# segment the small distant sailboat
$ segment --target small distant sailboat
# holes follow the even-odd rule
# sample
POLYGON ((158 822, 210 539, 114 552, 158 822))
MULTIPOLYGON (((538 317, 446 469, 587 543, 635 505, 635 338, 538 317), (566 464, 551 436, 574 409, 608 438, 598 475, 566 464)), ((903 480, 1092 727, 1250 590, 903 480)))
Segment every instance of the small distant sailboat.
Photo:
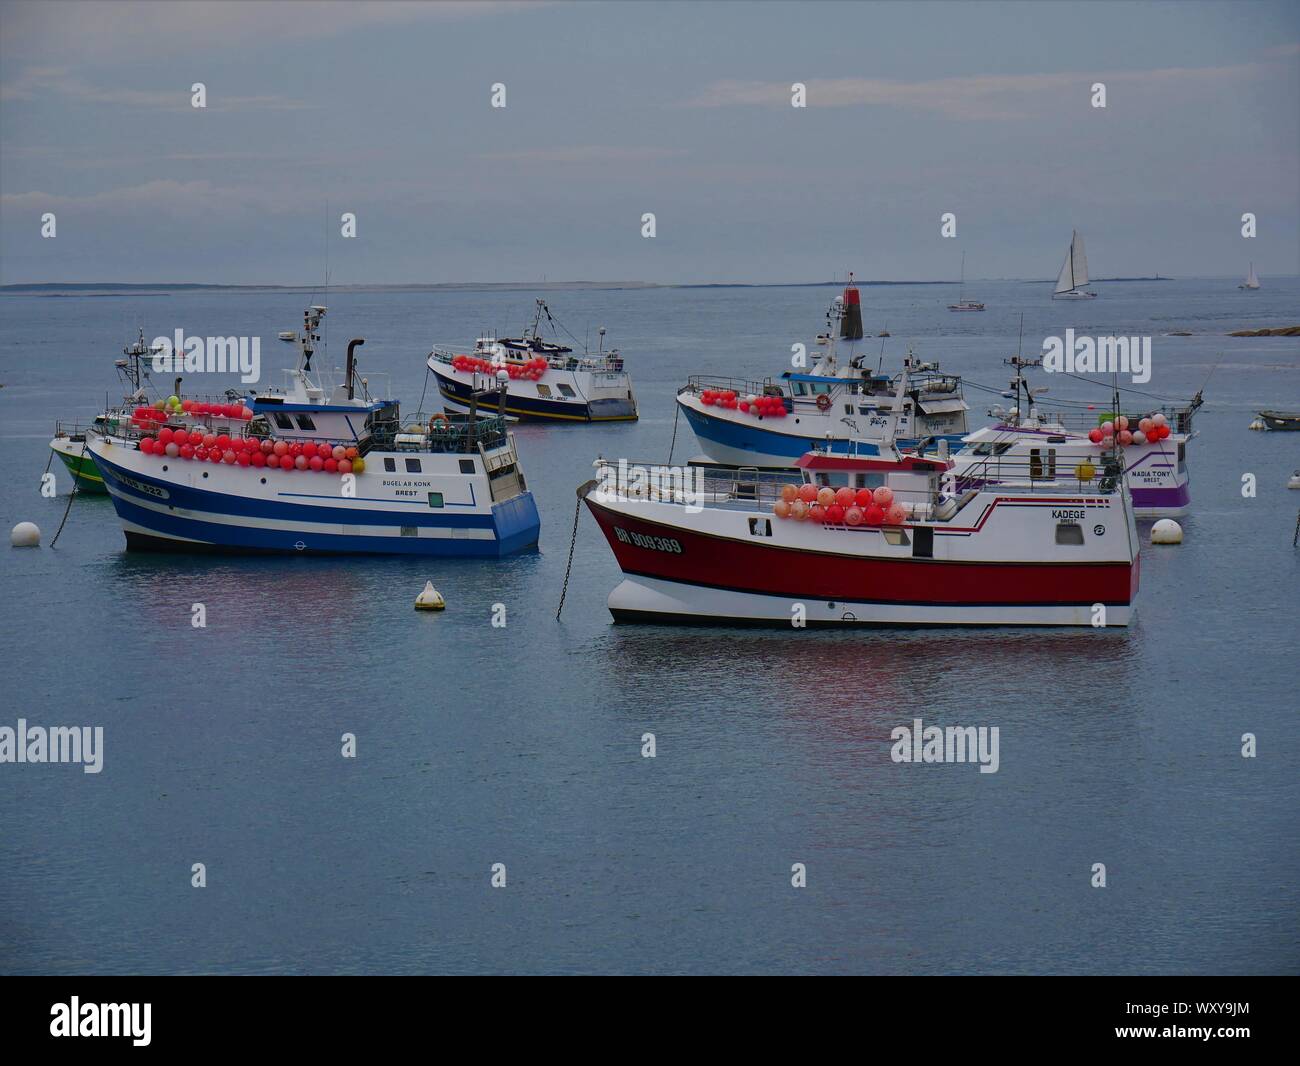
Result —
POLYGON ((949 311, 960 312, 985 311, 985 303, 964 299, 964 272, 965 254, 963 250, 962 256, 961 279, 959 290, 959 299, 957 303, 948 306, 949 311))
POLYGON ((1072 231, 1072 240, 1064 263, 1058 277, 1052 299, 1090 299, 1096 297, 1096 293, 1084 291, 1089 280, 1086 254, 1082 237, 1076 231, 1072 231))
POLYGON ((1261 288, 1260 283, 1253 266, 1253 261, 1250 265, 1248 275, 1244 283, 1241 284, 1237 287, 1242 290, 1257 290, 1261 288))

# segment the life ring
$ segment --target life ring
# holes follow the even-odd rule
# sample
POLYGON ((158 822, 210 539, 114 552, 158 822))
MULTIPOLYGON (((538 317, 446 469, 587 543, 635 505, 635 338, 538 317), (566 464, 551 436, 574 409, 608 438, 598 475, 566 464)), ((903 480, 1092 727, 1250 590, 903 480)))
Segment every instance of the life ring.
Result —
POLYGON ((816 404, 819 410, 826 411, 831 407, 831 399, 829 395, 825 394, 820 394, 816 400, 816 404))
POLYGON ((438 431, 436 427, 437 423, 442 422, 444 429, 450 429, 451 424, 448 416, 444 413, 439 412, 432 415, 429 420, 429 431, 431 435, 438 431))

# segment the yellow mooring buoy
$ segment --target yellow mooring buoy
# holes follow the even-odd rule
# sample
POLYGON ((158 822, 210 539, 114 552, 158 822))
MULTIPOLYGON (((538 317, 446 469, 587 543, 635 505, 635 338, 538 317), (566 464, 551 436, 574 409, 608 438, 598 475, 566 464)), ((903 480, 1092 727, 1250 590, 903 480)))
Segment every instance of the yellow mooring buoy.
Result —
POLYGON ((443 597, 433 586, 431 581, 427 581, 425 587, 417 597, 414 605, 416 610, 435 611, 442 611, 446 605, 443 597))

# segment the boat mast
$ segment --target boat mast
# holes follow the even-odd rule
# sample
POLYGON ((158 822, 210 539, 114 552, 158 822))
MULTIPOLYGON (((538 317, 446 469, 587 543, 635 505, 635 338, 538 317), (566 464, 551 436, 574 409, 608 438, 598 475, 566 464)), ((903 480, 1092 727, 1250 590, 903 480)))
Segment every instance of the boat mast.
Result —
POLYGON ((1015 402, 1015 419, 1013 424, 1018 427, 1024 423, 1029 406, 1032 402, 1032 396, 1023 372, 1025 367, 1042 365, 1042 359, 1028 360, 1023 359, 1023 312, 1020 317, 1020 334, 1017 355, 1011 359, 1003 361, 1015 368, 1015 377, 1009 382, 1014 390, 1015 402), (1023 407, 1021 401, 1021 390, 1023 386, 1025 399, 1023 407))

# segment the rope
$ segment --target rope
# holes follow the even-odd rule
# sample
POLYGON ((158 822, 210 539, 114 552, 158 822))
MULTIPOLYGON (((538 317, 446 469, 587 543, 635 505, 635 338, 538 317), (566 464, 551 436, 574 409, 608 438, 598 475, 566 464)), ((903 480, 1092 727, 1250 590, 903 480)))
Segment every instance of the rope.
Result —
POLYGON ((676 411, 674 421, 672 439, 669 456, 666 464, 671 466, 673 454, 675 449, 675 441, 677 433, 678 422, 681 410, 681 403, 675 403, 676 411))
POLYGON ((424 410, 423 405, 424 400, 427 389, 428 378, 430 373, 430 368, 426 365, 426 374, 419 404, 417 408, 417 413, 422 415, 424 410))
MULTIPOLYGON (((78 483, 75 473, 73 476, 73 487, 68 499, 68 503, 63 517, 56 533, 50 544, 50 549, 54 548, 63 530, 70 512, 73 501, 77 495, 78 483)), ((86 442, 83 436, 83 444, 79 458, 84 460, 85 456, 86 442)))
POLYGON ((557 622, 560 617, 567 593, 578 528, 581 512, 582 499, 580 496, 576 502, 574 523, 562 591, 556 615, 557 622))

